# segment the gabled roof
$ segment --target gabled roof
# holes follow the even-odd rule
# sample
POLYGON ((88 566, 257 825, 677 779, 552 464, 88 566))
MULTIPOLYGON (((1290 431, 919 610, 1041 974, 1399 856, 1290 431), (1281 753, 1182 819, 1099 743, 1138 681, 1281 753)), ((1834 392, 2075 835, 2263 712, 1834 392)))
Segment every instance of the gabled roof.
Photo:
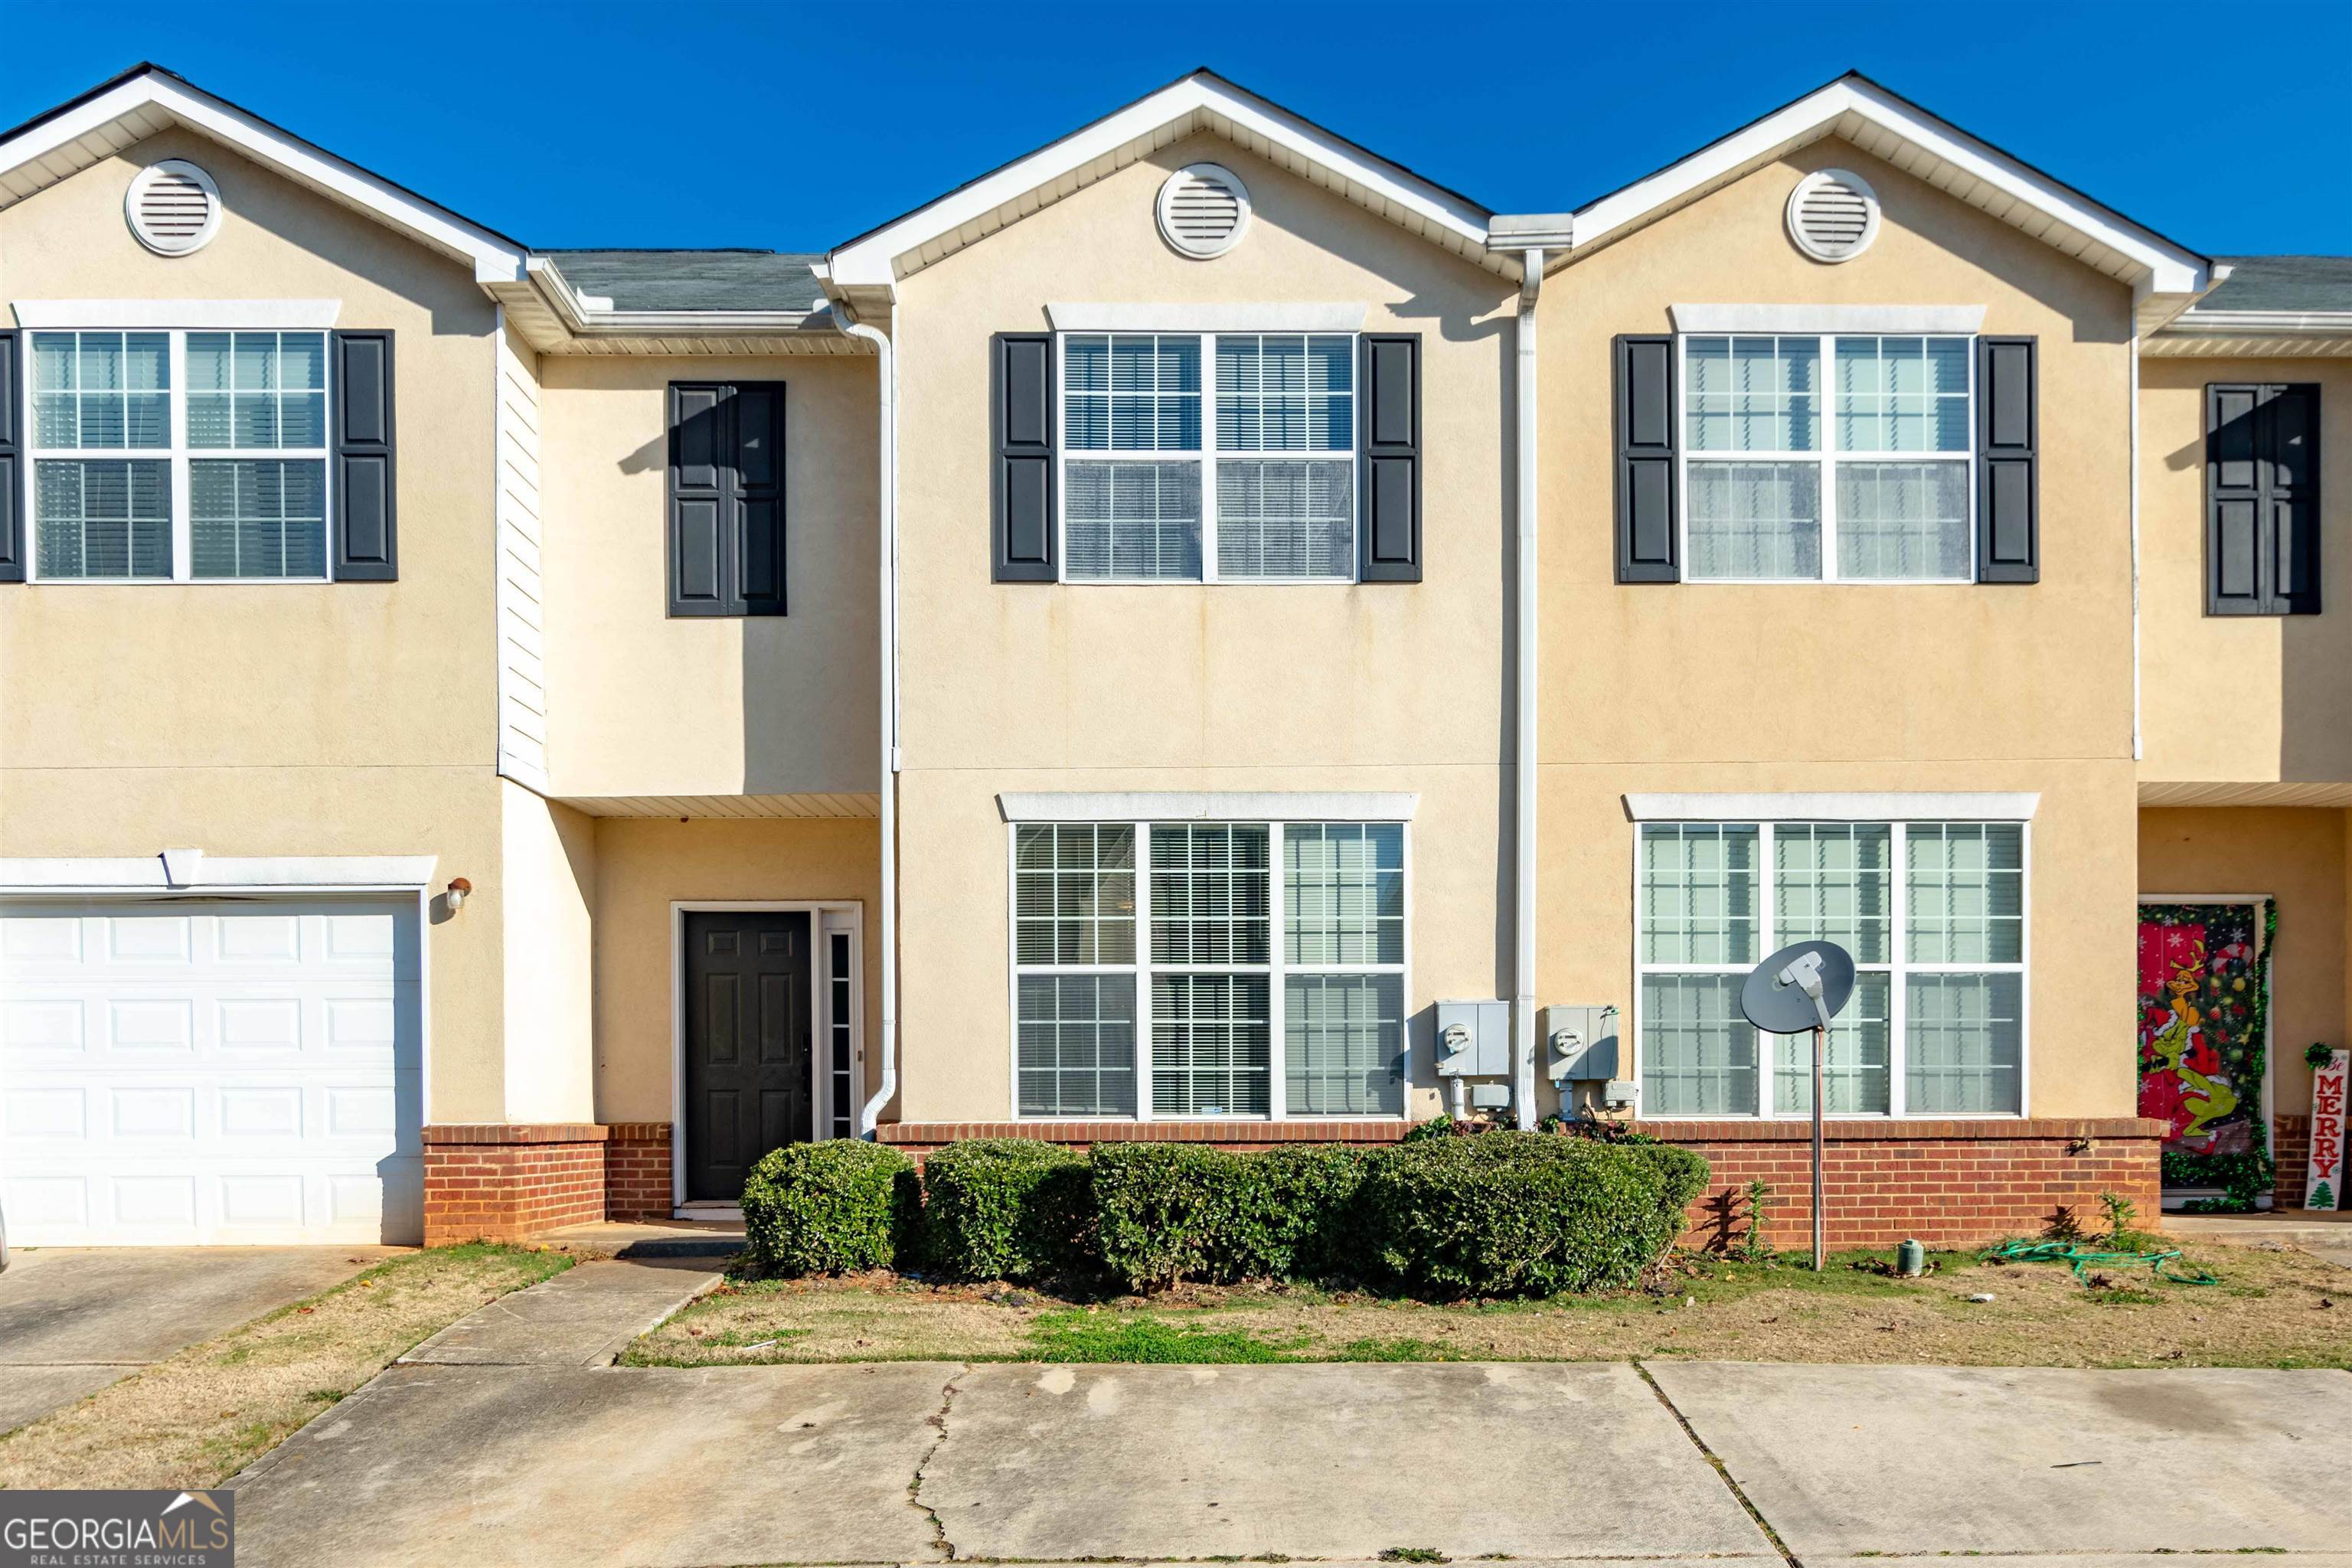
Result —
POLYGON ((2059 180, 1967 132, 1859 73, 1850 72, 1653 174, 1578 207, 1572 215, 1570 251, 1561 260, 1612 242, 1799 148, 1834 135, 2135 289, 2146 326, 2166 318, 2211 285, 2211 260, 2108 208, 2059 180))
POLYGON ((837 291, 882 288, 1184 137, 1203 130, 1213 132, 1426 238, 1504 276, 1517 277, 1517 259, 1490 256, 1486 247, 1488 209, 1202 68, 1022 158, 1016 159, 832 250, 828 258, 831 282, 837 291))
POLYGON ((207 136, 328 198, 400 230, 427 247, 472 267, 479 282, 522 278, 527 247, 341 158, 151 62, 141 64, 78 97, 0 134, 0 207, 5 207, 95 164, 141 140, 177 125, 207 136))

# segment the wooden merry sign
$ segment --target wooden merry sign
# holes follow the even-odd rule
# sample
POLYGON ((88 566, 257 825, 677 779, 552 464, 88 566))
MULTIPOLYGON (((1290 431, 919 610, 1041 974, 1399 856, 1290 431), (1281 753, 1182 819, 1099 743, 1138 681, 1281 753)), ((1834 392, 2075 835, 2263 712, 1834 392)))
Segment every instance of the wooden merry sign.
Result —
POLYGON ((2342 1188, 2347 1135, 2347 1079, 2352 1079, 2352 1053, 2339 1048, 2314 1070, 2313 1109, 2305 1207, 2308 1210, 2336 1210, 2345 1206, 2342 1188))

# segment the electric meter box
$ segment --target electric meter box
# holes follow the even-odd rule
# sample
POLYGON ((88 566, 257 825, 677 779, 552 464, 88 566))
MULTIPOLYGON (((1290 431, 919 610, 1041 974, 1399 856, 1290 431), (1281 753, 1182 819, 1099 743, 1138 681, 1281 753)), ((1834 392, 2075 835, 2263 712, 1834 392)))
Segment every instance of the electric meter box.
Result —
POLYGON ((1554 1005, 1544 1007, 1539 1017, 1540 1037, 1549 1063, 1549 1075, 1554 1083, 1606 1081, 1619 1077, 1619 1010, 1611 1005, 1554 1005))
POLYGON ((1510 1004, 1498 1000, 1440 1001, 1435 1005, 1437 1071, 1443 1078, 1510 1077, 1510 1004))

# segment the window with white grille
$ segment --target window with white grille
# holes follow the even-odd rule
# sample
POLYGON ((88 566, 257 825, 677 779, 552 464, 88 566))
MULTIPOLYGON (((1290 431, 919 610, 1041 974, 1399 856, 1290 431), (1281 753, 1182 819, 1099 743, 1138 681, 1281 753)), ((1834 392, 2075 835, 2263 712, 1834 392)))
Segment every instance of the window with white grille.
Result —
POLYGON ((324 581, 328 574, 327 342, 322 331, 36 331, 29 334, 32 492, 36 579, 147 581, 234 580, 324 581))
POLYGON ((1013 830, 1016 1112, 1025 1117, 1263 1117, 1402 1115, 1406 1083, 1405 834, 1402 823, 1249 822, 1017 824, 1013 830))
POLYGON ((1059 337, 1063 431, 1063 554, 1066 580, 1101 582, 1352 581, 1356 574, 1356 337, 1349 333, 1065 333, 1059 337))
POLYGON ((1688 579, 1695 581, 1967 582, 1974 574, 1973 340, 1966 336, 1783 335, 1685 335, 1679 340, 1688 579))
POLYGON ((1744 1020, 1738 999, 1746 973, 1767 954, 1797 941, 1828 939, 1848 949, 1857 963, 1857 988, 1827 1040, 1823 1111, 1844 1116, 2019 1114, 2023 1103, 2026 829, 2022 823, 1646 823, 1637 837, 1637 1025, 1643 1113, 1649 1117, 1800 1116, 1811 1114, 1811 1037, 1763 1037, 1744 1020))

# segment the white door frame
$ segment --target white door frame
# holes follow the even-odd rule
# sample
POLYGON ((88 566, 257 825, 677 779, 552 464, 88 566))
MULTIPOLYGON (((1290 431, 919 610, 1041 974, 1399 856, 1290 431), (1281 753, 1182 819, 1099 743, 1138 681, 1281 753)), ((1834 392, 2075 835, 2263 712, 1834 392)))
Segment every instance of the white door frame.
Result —
POLYGON ((812 1037, 809 1137, 821 1141, 830 1118, 830 1071, 820 1064, 829 1060, 831 994, 827 927, 839 931, 845 921, 851 938, 851 1026, 853 1097, 863 1083, 863 902, 859 900, 675 900, 670 902, 669 964, 671 979, 672 1194, 674 1213, 686 1205, 684 1048, 686 1040, 684 941, 687 915, 693 912, 803 912, 810 915, 812 1037))

